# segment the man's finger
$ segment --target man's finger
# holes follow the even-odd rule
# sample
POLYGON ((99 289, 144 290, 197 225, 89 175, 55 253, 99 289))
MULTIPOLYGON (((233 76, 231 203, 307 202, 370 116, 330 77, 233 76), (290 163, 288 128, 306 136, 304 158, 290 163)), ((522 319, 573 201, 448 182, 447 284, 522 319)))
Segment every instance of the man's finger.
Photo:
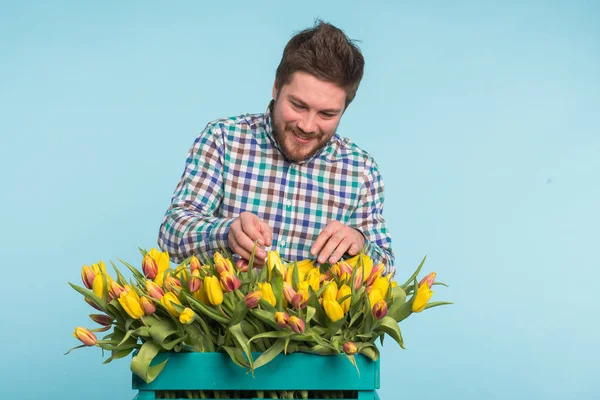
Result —
POLYGON ((240 220, 242 229, 245 234, 250 238, 252 242, 257 241, 261 246, 265 244, 266 240, 261 232, 261 220, 256 215, 249 212, 244 212, 239 216, 240 220))
POLYGON ((267 246, 271 246, 272 244, 272 231, 270 227, 265 221, 261 220, 260 223, 260 230, 264 239, 264 245, 267 246))
POLYGON ((342 229, 330 237, 327 242, 323 248, 319 253, 318 262, 322 263, 328 260, 331 260, 332 255, 344 238, 342 229))
POLYGON ((335 234, 335 223, 338 221, 330 221, 327 225, 319 234, 312 247, 310 251, 313 256, 315 256, 321 253, 323 247, 328 241, 333 234, 335 234))

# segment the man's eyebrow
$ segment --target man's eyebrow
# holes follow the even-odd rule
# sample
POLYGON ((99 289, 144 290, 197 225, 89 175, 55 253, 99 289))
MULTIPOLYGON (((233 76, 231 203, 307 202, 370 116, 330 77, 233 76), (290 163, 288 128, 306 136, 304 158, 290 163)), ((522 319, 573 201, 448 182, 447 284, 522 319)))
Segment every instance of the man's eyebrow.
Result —
MULTIPOLYGON (((307 106, 307 104, 303 101, 295 96, 290 94, 288 98, 294 102, 298 103, 303 106, 307 106)), ((335 114, 339 113, 343 110, 334 108, 333 109, 329 109, 319 110, 321 112, 335 114)))

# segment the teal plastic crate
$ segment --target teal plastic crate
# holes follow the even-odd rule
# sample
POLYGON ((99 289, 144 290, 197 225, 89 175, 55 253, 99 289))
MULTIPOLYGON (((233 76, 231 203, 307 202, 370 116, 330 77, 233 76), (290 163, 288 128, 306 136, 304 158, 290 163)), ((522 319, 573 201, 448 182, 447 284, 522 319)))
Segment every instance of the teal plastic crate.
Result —
POLYGON ((379 400, 376 390, 380 387, 380 364, 358 354, 354 357, 360 371, 360 376, 345 356, 324 356, 300 353, 278 356, 265 366, 255 370, 254 377, 244 369, 234 364, 226 353, 159 353, 152 364, 169 359, 165 367, 156 379, 150 383, 146 383, 134 374, 132 388, 140 391, 133 400, 154 400, 158 391, 183 391, 187 390, 222 391, 252 391, 259 390, 270 391, 279 390, 338 391, 342 390, 353 395, 343 400, 379 400))

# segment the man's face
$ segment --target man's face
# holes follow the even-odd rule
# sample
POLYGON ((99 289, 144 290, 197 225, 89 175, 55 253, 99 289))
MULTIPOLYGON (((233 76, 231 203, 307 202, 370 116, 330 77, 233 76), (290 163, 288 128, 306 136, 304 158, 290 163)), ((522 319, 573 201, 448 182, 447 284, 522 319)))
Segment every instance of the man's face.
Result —
POLYGON ((276 82, 273 89, 274 106, 272 111, 274 135, 276 140, 285 156, 290 160, 298 162, 308 159, 325 146, 335 133, 345 107, 346 94, 344 90, 333 83, 322 81, 307 73, 301 72, 295 72, 292 76, 290 82, 279 88, 276 82))

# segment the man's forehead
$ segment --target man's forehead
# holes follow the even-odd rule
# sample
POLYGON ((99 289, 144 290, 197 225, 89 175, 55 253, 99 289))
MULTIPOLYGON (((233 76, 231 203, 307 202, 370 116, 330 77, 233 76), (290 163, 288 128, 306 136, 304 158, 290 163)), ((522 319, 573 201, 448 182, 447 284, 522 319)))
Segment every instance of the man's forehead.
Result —
POLYGON ((294 101, 301 103, 312 108, 316 108, 322 111, 339 112, 343 111, 345 105, 346 93, 341 87, 334 83, 321 80, 307 73, 301 72, 295 72, 292 76, 289 82, 281 88, 287 98, 294 101))

